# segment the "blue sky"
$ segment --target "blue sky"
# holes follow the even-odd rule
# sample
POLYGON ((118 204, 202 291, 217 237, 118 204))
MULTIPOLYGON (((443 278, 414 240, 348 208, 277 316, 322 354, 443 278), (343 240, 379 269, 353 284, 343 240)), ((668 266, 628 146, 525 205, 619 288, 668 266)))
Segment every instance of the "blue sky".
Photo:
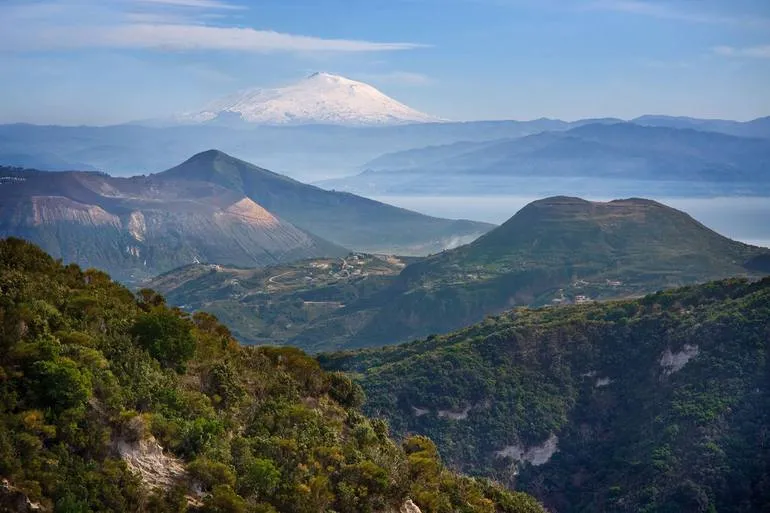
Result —
POLYGON ((329 71, 367 82, 415 108, 449 119, 531 119, 540 117, 577 118, 611 116, 629 118, 646 113, 748 119, 770 114, 770 0, 143 0, 0 0, 0 123, 107 124, 163 116, 200 107, 216 97, 247 87, 270 87, 291 83, 314 71, 329 71))

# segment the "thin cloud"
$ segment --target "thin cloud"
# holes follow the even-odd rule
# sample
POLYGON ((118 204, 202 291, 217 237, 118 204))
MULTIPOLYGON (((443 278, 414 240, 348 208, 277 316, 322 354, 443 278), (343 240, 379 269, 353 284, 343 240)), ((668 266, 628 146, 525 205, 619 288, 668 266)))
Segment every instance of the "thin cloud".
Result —
POLYGON ((3 48, 12 48, 18 51, 38 51, 64 49, 106 48, 111 49, 138 49, 176 51, 199 50, 225 50, 264 53, 285 52, 338 52, 342 53, 396 51, 419 48, 425 45, 395 42, 374 42, 361 40, 329 39, 248 28, 219 27, 200 25, 134 23, 107 27, 94 26, 61 28, 53 27, 32 33, 24 31, 11 36, 16 41, 11 45, 3 44, 3 48))
POLYGON ((702 24, 726 24, 750 26, 769 26, 770 22, 767 18, 755 17, 738 17, 712 13, 696 12, 677 9, 669 3, 640 0, 595 0, 586 5, 587 10, 601 10, 640 15, 662 19, 702 24))
POLYGON ((126 20, 134 24, 188 24, 196 21, 184 15, 167 13, 143 12, 131 12, 126 14, 126 20))
POLYGON ((407 42, 380 42, 356 39, 326 38, 239 26, 227 25, 219 17, 216 24, 206 22, 211 15, 217 15, 216 9, 235 9, 241 6, 218 0, 127 0, 122 5, 132 4, 137 10, 116 9, 114 4, 90 4, 86 9, 83 0, 56 0, 48 2, 28 4, 16 3, 0 5, 0 53, 13 53, 55 50, 114 49, 169 51, 211 50, 268 53, 282 52, 316 54, 401 51, 424 47, 424 45, 407 42))
POLYGON ((763 45, 759 46, 739 48, 730 46, 718 46, 713 49, 714 53, 721 56, 728 57, 755 58, 766 59, 770 59, 770 45, 763 45))
POLYGON ((162 5, 181 7, 187 7, 207 9, 245 10, 245 6, 214 0, 134 0, 139 3, 162 5))

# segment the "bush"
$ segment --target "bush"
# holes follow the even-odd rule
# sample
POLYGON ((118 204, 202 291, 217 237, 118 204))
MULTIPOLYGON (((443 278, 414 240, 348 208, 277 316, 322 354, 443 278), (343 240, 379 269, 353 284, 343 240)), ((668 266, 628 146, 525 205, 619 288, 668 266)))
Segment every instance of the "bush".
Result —
POLYGON ((333 372, 328 375, 329 387, 329 393, 330 397, 346 408, 358 408, 362 406, 365 401, 365 395, 363 390, 358 384, 353 382, 348 376, 341 372, 333 372))
POLYGON ((205 458, 199 458, 189 464, 187 468, 192 478, 200 482, 204 490, 211 490, 220 485, 234 486, 236 479, 234 474, 227 465, 218 462, 214 462, 205 458))
POLYGON ((131 330, 132 335, 136 337, 139 344, 149 352, 151 356, 159 361, 163 366, 182 371, 185 363, 193 357, 196 344, 191 332, 192 324, 187 320, 182 318, 175 312, 165 309, 158 308, 142 315, 138 318, 131 330))
POLYGON ((263 498, 274 493, 281 481, 281 474, 272 461, 265 459, 255 459, 248 464, 239 480, 239 491, 245 496, 255 496, 259 498, 263 498))
POLYGON ((74 361, 67 358, 57 358, 56 360, 38 361, 33 366, 33 372, 35 376, 35 386, 38 397, 43 407, 60 411, 81 406, 90 398, 92 391, 91 377, 86 372, 82 372, 74 361))
POLYGON ((205 500, 204 505, 202 509, 202 513, 247 513, 247 503, 241 497, 236 494, 230 486, 224 485, 219 485, 214 488, 212 495, 205 500))

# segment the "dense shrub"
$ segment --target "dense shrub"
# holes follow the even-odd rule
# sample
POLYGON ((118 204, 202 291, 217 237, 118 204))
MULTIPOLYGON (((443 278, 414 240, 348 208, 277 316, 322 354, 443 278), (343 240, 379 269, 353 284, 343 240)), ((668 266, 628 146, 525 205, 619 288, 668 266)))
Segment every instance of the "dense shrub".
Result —
POLYGON ((184 364, 195 354, 195 341, 191 332, 192 324, 175 312, 167 309, 157 307, 139 316, 131 330, 132 334, 137 338, 138 343, 148 351, 152 357, 156 359, 164 366, 183 371, 184 364))

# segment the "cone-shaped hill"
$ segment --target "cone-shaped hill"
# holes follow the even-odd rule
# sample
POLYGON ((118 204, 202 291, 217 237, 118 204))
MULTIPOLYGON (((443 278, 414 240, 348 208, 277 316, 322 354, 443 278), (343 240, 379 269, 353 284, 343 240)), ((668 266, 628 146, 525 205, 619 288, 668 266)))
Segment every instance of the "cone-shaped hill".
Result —
POLYGON ((623 278, 654 279, 674 285, 708 278, 716 274, 742 274, 746 272, 744 264, 758 253, 757 248, 729 239, 713 231, 683 212, 651 200, 634 198, 604 202, 592 202, 577 198, 559 196, 531 202, 504 224, 469 245, 445 252, 410 268, 407 276, 451 277, 459 272, 476 271, 487 277, 539 268, 559 269, 578 279, 598 273, 605 273, 615 280, 623 278))
POLYGON ((471 221, 435 218, 351 194, 321 189, 253 165, 216 150, 210 150, 197 154, 180 165, 154 176, 162 180, 191 180, 212 183, 241 193, 280 217, 299 227, 342 246, 359 251, 417 255, 423 255, 444 249, 453 244, 469 242, 491 229, 493 225, 471 221))
POLYGON ((358 342, 373 344, 394 342, 417 336, 443 332, 479 321, 485 316, 516 306, 539 306, 588 302, 593 300, 635 296, 665 288, 734 276, 762 277, 764 267, 759 265, 770 251, 731 240, 709 229, 685 213, 653 201, 635 198, 605 202, 594 202, 568 197, 551 197, 531 203, 502 225, 469 245, 443 252, 408 266, 401 274, 395 287, 400 287, 399 297, 389 300, 372 322, 355 337, 358 342))

